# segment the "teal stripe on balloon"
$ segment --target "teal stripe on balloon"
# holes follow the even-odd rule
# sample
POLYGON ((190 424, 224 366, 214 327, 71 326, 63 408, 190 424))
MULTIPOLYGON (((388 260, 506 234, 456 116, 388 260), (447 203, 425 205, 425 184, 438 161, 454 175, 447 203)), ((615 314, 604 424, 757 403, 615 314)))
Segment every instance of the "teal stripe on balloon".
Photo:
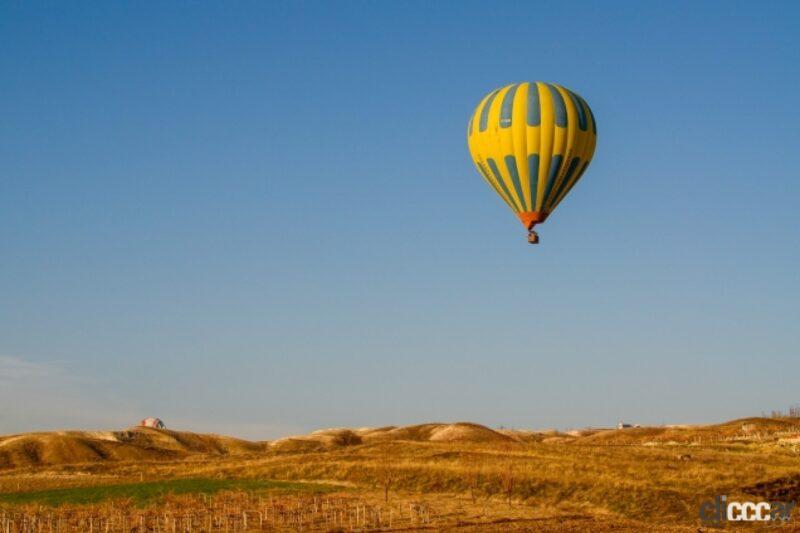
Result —
POLYGON ((539 126, 541 122, 541 115, 539 94, 538 85, 535 81, 529 84, 527 99, 527 126, 539 126))
POLYGON ((578 173, 575 179, 568 187, 560 196, 556 196, 555 201, 554 207, 562 200, 581 179, 589 164, 589 160, 583 164, 581 169, 578 173))
POLYGON ((596 135, 597 134, 596 123, 595 118, 591 109, 584 99, 582 97, 578 96, 579 99, 588 112, 590 117, 591 116, 593 133, 596 135))
MULTIPOLYGON (((552 199, 555 200, 559 198, 561 194, 570 182, 572 177, 580 162, 580 158, 576 157, 571 160, 565 176, 559 186, 557 190, 552 199)), ((549 202, 549 199, 546 201, 549 202)))
POLYGON ((560 170, 563 160, 563 155, 554 155, 551 160, 546 187, 544 193, 542 206, 547 206, 547 200, 554 185, 556 177, 560 170))
POLYGON ((506 186, 502 176, 495 162, 492 158, 488 158, 487 162, 495 177, 497 182, 506 194, 510 201, 515 204, 517 209, 521 211, 521 208, 514 199, 514 195, 511 194, 509 190, 506 186))
POLYGON ((539 154, 530 154, 528 157, 528 164, 531 195, 531 203, 530 210, 535 211, 536 209, 536 201, 538 194, 538 185, 539 167, 540 161, 539 154))
POLYGON ((575 94, 570 91, 567 91, 578 113, 579 129, 586 132, 587 126, 587 119, 586 114, 582 105, 575 94))
POLYGON ((552 96, 553 102, 556 125, 562 127, 567 127, 567 114, 565 104, 561 94, 556 87, 551 84, 546 84, 550 91, 552 96))
POLYGON ((509 128, 512 124, 513 106, 515 94, 520 84, 514 84, 505 94, 501 105, 500 124, 500 128, 509 128))
POLYGON ((486 180, 487 182, 495 191, 502 199, 503 195, 501 191, 491 178, 488 171, 483 163, 477 163, 479 170, 486 180))
POLYGON ((500 89, 497 89, 489 96, 481 111, 481 116, 479 126, 479 131, 483 132, 487 129, 488 125, 488 117, 492 103, 500 89))
POLYGON ((512 183, 516 189, 517 195, 522 205, 520 207, 522 211, 528 211, 526 199, 523 194, 523 190, 515 157, 512 155, 507 155, 504 159, 508 171, 512 179, 512 183))

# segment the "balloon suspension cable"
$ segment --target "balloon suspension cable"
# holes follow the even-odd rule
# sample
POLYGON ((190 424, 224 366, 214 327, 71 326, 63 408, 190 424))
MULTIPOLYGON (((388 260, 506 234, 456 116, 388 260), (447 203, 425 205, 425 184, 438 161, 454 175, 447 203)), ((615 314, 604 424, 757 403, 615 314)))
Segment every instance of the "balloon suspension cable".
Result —
POLYGON ((539 238, 538 234, 534 231, 533 226, 534 228, 534 224, 531 224, 528 229, 528 240, 529 244, 538 244, 539 242, 539 238))

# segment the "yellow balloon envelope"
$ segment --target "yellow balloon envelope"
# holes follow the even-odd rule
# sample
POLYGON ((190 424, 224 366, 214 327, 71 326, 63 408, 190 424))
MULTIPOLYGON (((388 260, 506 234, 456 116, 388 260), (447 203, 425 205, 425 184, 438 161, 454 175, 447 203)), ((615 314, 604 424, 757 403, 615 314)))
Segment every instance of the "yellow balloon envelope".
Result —
POLYGON ((517 215, 530 234, 529 242, 535 243, 539 241, 533 227, 547 218, 580 179, 591 161, 596 145, 596 123, 592 112, 585 100, 575 93, 556 84, 540 82, 512 84, 493 91, 483 98, 470 119, 468 129, 468 145, 473 160, 484 179, 517 215))

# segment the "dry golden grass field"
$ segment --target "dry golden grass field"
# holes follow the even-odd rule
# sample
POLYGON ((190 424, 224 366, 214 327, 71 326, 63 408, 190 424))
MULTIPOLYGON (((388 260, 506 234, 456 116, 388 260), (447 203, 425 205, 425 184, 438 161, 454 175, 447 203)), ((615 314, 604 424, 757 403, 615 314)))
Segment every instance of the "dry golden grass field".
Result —
MULTIPOLYGON (((412 530, 506 531, 684 531, 713 530, 699 521, 699 504, 722 494, 742 500, 800 500, 800 418, 751 418, 717 425, 588 430, 565 433, 490 429, 476 424, 432 424, 404 427, 325 430, 270 442, 251 442, 220 436, 141 428, 112 432, 49 432, 0 437, 0 533, 23 531, 389 531, 412 530)), ((800 530, 795 515, 788 524, 767 526, 742 523, 741 530, 800 530)))

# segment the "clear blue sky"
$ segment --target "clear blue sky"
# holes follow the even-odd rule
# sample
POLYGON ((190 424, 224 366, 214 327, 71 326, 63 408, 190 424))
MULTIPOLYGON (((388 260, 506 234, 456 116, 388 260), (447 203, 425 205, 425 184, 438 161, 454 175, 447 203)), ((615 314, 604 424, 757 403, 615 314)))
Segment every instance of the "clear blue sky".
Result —
POLYGON ((538 428, 612 424, 706 422, 754 414, 800 402, 800 274, 800 109, 798 105, 800 4, 793 2, 584 3, 369 2, 105 3, 86 4, 1 2, 0 18, 0 433, 63 427, 123 427, 145 416, 160 416, 172 427, 267 438, 322 427, 469 420, 486 424, 538 428), (473 169, 465 143, 466 121, 480 98, 497 86, 524 80, 556 81, 585 96, 598 120, 597 156, 580 184, 541 230, 542 245, 527 246, 523 228, 473 169))

